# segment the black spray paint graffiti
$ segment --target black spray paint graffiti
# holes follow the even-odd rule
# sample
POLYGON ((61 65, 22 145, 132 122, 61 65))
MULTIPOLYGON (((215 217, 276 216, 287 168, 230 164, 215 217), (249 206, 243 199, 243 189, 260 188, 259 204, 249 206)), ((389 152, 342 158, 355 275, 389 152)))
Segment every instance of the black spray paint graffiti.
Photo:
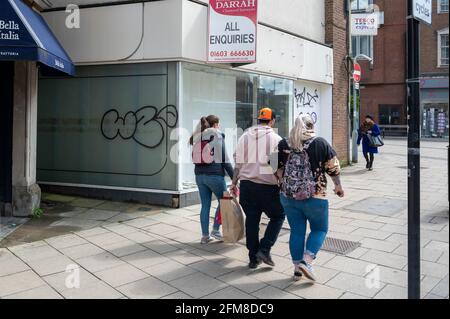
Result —
POLYGON ((316 88, 314 91, 314 95, 313 95, 306 91, 306 87, 304 87, 302 92, 298 94, 298 91, 295 87, 294 92, 294 94, 296 102, 296 106, 297 108, 309 106, 309 107, 313 107, 313 102, 317 102, 319 98, 318 91, 316 88))
POLYGON ((145 106, 135 111, 129 111, 122 118, 116 109, 111 109, 105 112, 101 121, 101 132, 104 137, 109 140, 113 140, 119 137, 125 140, 132 139, 141 146, 152 149, 157 148, 164 141, 168 128, 174 128, 178 120, 178 113, 175 105, 167 105, 159 111, 155 106, 145 106))
MULTIPOLYGON (((319 98, 318 92, 318 88, 314 90, 314 94, 308 93, 306 87, 304 87, 300 94, 298 88, 294 88, 294 93, 296 105, 297 110, 298 109, 307 107, 314 108, 314 104, 318 102, 319 98)), ((301 115, 305 113, 306 114, 310 116, 315 124, 317 123, 318 117, 316 112, 312 111, 308 112, 303 112, 303 111, 298 114, 301 115)))
POLYGON ((175 105, 168 105, 158 111, 156 106, 145 106, 135 111, 129 111, 121 118, 119 111, 115 109, 111 109, 105 112, 101 121, 101 132, 104 137, 109 140, 114 140, 119 137, 125 140, 133 140, 141 146, 150 149, 154 149, 158 147, 166 140, 164 163, 153 172, 139 175, 148 177, 158 175, 166 166, 168 162, 169 152, 168 140, 166 137, 169 133, 169 129, 175 128, 178 121, 178 113, 175 105))

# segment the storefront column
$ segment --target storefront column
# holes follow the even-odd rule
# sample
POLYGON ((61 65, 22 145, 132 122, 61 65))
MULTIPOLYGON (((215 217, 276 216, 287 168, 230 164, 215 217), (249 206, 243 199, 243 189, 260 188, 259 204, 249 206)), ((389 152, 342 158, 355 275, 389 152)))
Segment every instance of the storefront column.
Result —
POLYGON ((40 205, 41 192, 39 187, 36 183, 36 154, 37 132, 37 97, 38 71, 35 62, 16 61, 15 66, 14 91, 13 138, 13 155, 12 186, 13 216, 27 216, 31 214, 33 210, 40 205))

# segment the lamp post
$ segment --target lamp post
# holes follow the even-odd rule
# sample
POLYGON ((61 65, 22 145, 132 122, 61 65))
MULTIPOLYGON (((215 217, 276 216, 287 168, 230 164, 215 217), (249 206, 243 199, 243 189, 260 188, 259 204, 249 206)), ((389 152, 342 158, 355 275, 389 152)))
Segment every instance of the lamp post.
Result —
MULTIPOLYGON (((352 122, 353 120, 352 141, 352 162, 357 163, 358 161, 358 152, 357 143, 358 133, 357 131, 359 127, 359 111, 357 108, 357 99, 359 88, 357 91, 356 86, 356 81, 353 80, 353 117, 352 122)), ((354 65, 358 60, 367 60, 372 63, 373 59, 372 58, 366 55, 362 54, 359 54, 352 58, 351 58, 354 65)))

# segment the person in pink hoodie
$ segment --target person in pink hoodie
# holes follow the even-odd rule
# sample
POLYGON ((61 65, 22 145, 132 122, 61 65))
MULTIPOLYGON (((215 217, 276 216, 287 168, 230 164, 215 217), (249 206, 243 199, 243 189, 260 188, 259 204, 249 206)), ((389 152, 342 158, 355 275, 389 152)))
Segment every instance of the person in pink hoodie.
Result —
POLYGON ((235 167, 231 189, 236 194, 240 180, 240 203, 246 216, 246 242, 249 253, 249 268, 254 269, 263 262, 273 267, 275 265, 271 257, 270 252, 278 237, 285 218, 283 208, 280 202, 279 183, 270 162, 270 157, 277 148, 281 138, 273 129, 275 122, 275 113, 269 108, 264 108, 259 111, 257 126, 252 127, 245 131, 238 141, 235 155, 235 167), (261 218, 263 211, 270 219, 263 238, 259 239, 259 231, 261 218))

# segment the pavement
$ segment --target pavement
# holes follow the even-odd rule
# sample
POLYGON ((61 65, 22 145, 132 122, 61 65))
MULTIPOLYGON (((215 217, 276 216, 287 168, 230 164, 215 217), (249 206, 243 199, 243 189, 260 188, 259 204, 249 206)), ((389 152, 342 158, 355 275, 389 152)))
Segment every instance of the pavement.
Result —
MULTIPOLYGON (((272 252, 276 265, 273 269, 262 265, 256 270, 247 269, 247 251, 243 241, 235 245, 213 242, 207 245, 200 245, 199 205, 178 209, 163 208, 147 205, 112 202, 52 194, 43 194, 44 217, 33 219, 20 226, 0 242, 0 287, 0 298, 163 298, 167 299, 198 298, 222 299, 259 298, 321 298, 362 299, 366 298, 399 299, 407 297, 407 197, 406 141, 401 140, 388 140, 375 159, 374 171, 366 172, 364 160, 343 170, 342 180, 346 194, 343 199, 330 194, 330 223, 328 237, 356 242, 358 247, 344 255, 327 251, 320 252, 314 266, 318 280, 315 285, 306 279, 292 282, 292 267, 288 249, 289 229, 287 222, 272 252)), ((421 156, 421 206, 421 297, 429 299, 449 299, 449 211, 447 178, 447 142, 423 142, 421 156)))

